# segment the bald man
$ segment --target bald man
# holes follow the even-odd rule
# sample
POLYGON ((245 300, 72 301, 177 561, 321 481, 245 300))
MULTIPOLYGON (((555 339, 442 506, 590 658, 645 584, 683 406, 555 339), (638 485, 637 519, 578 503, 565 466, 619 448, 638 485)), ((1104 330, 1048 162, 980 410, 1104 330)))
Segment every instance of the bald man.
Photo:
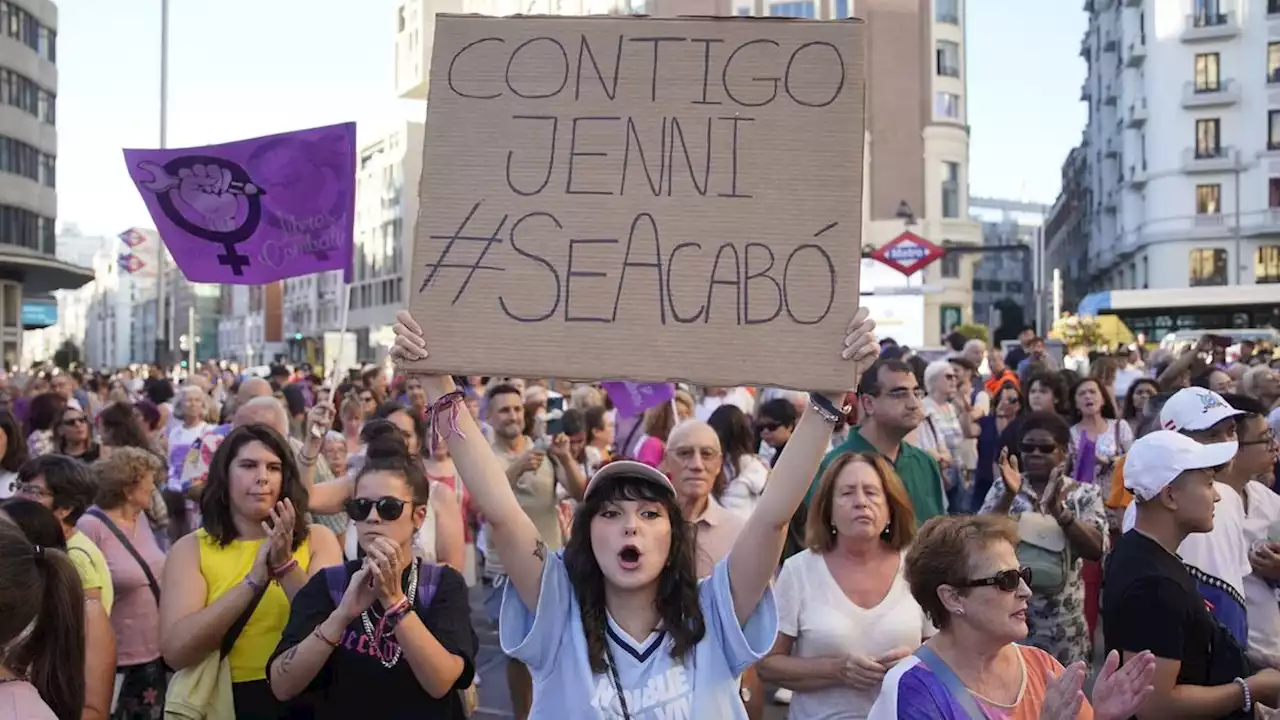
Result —
POLYGON ((232 428, 253 424, 263 424, 275 430, 283 436, 289 438, 289 418, 287 412, 281 402, 268 395, 251 397, 241 404, 233 417, 232 428))

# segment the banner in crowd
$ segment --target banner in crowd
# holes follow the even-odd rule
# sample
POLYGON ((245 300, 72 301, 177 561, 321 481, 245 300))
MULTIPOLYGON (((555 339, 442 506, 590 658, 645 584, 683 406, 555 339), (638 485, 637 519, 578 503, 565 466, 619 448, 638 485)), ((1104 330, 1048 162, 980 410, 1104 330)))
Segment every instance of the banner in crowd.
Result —
POLYGON ((668 383, 637 383, 622 381, 605 381, 600 384, 607 392, 612 403, 622 417, 631 417, 642 413, 650 408, 670 401, 675 395, 675 385, 668 383))
POLYGON ((770 18, 490 17, 438 15, 430 77, 424 158, 409 307, 431 332, 431 355, 421 366, 436 371, 590 379, 620 376, 644 383, 683 380, 709 385, 765 384, 804 388, 853 386, 854 369, 839 359, 843 333, 858 304, 864 146, 865 26, 858 20, 823 22, 770 18))
POLYGON ((349 284, 352 264, 355 184, 355 123, 347 123, 201 147, 157 150, 125 149, 127 167, 168 250, 187 279, 194 282, 257 285, 324 271, 343 270, 349 284))

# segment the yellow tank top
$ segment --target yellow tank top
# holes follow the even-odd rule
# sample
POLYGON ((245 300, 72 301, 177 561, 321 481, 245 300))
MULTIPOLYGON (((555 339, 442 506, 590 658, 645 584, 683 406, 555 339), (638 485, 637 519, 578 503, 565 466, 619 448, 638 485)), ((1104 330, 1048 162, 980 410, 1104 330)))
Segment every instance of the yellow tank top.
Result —
MULTIPOLYGON (((232 683, 249 682, 265 679, 268 659, 279 643, 289 616, 290 603, 282 588, 276 583, 271 583, 228 656, 232 683)), ((221 546, 202 528, 197 531, 201 571, 208 588, 206 606, 242 582, 249 573, 263 540, 235 540, 225 547, 221 546)), ((306 572, 310 559, 309 540, 303 542, 293 556, 306 572)))

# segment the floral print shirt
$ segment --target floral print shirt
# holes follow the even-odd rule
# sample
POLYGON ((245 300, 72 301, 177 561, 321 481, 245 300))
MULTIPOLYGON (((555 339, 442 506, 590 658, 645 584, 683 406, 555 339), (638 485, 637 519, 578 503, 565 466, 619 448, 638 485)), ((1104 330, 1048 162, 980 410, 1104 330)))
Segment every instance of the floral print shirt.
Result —
MULTIPOLYGON (((1033 594, 1028 601, 1027 618, 1029 633, 1024 644, 1042 649, 1066 666, 1078 661, 1090 662, 1092 645, 1084 613, 1084 584, 1082 574, 1082 559, 1072 551, 1067 579, 1063 590, 1053 595, 1033 594)), ((1104 555, 1109 542, 1105 508, 1100 490, 1096 485, 1071 481, 1066 493, 1065 503, 1080 523, 1093 528, 1102 536, 1104 555)), ((1024 477, 1021 489, 1012 502, 1009 514, 1015 518, 1023 512, 1034 511, 1042 505, 1041 497, 1024 477)), ((1003 478, 997 477, 986 497, 980 512, 992 513, 1005 492, 1003 478)))

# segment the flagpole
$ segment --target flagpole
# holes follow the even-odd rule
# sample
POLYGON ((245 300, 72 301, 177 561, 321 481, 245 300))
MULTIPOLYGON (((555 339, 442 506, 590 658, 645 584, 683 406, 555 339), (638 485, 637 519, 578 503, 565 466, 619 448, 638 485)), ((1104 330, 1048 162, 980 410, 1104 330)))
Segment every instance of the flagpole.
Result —
POLYGON ((339 369, 341 365, 347 329, 351 290, 350 283, 344 283, 344 288, 342 292, 342 305, 340 309, 340 327, 338 341, 329 378, 330 394, 330 399, 336 410, 340 408, 341 401, 337 396, 337 392, 339 369))
MULTIPOLYGON (((156 244, 157 261, 156 266, 157 292, 155 348, 155 358, 157 366, 165 366, 168 347, 165 306, 165 248, 162 240, 156 244)), ((169 0, 161 0, 161 34, 159 143, 160 149, 167 149, 168 60, 169 0)))

